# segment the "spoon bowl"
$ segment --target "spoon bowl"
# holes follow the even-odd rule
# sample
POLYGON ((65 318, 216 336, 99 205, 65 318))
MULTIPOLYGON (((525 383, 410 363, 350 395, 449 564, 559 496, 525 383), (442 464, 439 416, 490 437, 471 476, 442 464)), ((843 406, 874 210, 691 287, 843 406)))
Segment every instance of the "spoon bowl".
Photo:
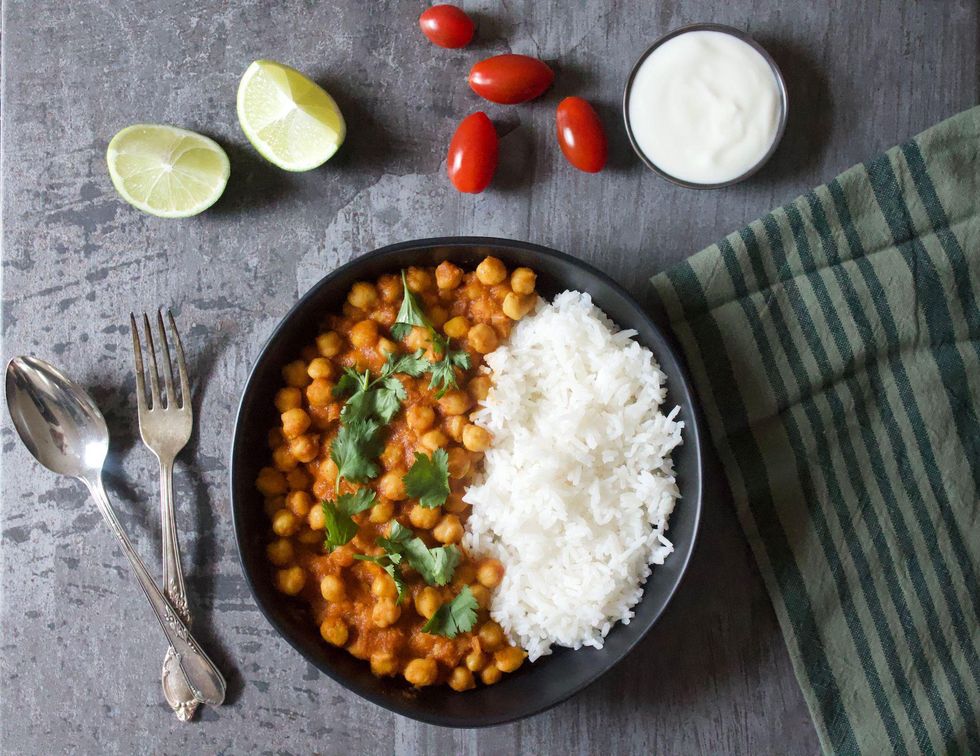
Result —
POLYGON ((13 423, 21 439, 35 458, 49 470, 62 475, 83 479, 98 477, 108 452, 109 435, 104 417, 89 395, 60 371, 45 361, 31 357, 16 357, 8 364, 6 372, 6 400, 13 423))

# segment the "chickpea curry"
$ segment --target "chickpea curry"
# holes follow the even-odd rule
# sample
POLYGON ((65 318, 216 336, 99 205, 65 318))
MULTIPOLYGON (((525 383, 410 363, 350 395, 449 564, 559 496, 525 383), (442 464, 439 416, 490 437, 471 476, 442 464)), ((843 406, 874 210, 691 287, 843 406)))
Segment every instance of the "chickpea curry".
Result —
POLYGON ((282 422, 270 431, 271 464, 260 471, 257 481, 272 527, 267 552, 277 590, 307 602, 324 641, 368 661, 375 676, 401 676, 415 687, 446 683, 457 692, 494 683, 523 664, 526 652, 510 644, 501 627, 488 616, 491 593, 503 578, 504 566, 496 559, 476 559, 460 545, 469 509, 462 497, 492 439, 487 431, 470 421, 469 414, 488 393, 491 379, 482 367, 484 357, 508 337, 513 324, 536 306, 535 273, 526 267, 509 271, 497 258, 487 257, 470 273, 447 261, 434 268, 414 267, 351 287, 341 313, 327 317, 327 329, 282 371, 285 385, 274 398, 282 422))

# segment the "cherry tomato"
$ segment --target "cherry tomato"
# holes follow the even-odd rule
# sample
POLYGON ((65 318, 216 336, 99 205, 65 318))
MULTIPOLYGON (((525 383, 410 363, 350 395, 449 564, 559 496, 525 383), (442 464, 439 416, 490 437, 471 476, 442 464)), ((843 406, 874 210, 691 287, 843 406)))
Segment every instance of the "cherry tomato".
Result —
POLYGON ((476 112, 465 118, 459 125, 450 142, 447 160, 447 171, 450 179, 456 189, 466 193, 480 193, 490 184, 497 166, 498 154, 498 138, 492 122, 484 112, 476 112))
POLYGON ((433 44, 445 48, 463 48, 472 40, 475 30, 475 24, 465 12, 455 6, 446 4, 441 4, 430 7, 422 13, 419 19, 419 24, 423 33, 433 44))
POLYGON ((593 173, 599 172, 605 165, 607 158, 607 140, 597 112, 586 100, 578 97, 566 97, 558 106, 556 116, 558 142, 565 157, 574 167, 584 172, 593 173))
POLYGON ((468 80, 470 86, 476 94, 492 102, 503 104, 515 104, 534 99, 544 93, 554 81, 554 73, 550 67, 538 59, 518 54, 501 54, 476 63, 471 69, 468 80))

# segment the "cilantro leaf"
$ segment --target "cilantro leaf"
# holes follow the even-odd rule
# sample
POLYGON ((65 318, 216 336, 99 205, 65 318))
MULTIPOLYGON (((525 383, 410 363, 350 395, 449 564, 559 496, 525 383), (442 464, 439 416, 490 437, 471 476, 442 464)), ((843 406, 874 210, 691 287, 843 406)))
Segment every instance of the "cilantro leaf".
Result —
POLYGON ((478 604, 469 587, 465 585, 458 595, 449 604, 443 604, 421 628, 422 632, 454 638, 461 632, 466 632, 472 629, 476 621, 478 604))
POLYGON ((403 288, 403 300, 394 325, 391 330, 393 336, 399 340, 403 339, 410 331, 413 326, 420 326, 432 330, 432 327, 426 318, 421 306, 413 292, 408 288, 405 272, 403 269, 401 273, 403 288))
POLYGON ((388 537, 378 537, 377 544, 384 549, 389 555, 398 555, 398 562, 401 562, 401 553, 406 543, 414 537, 413 530, 403 526, 395 520, 392 520, 388 537))
POLYGON ((382 369, 382 376, 385 377, 398 373, 402 373, 414 377, 418 377, 427 371, 429 365, 428 361, 424 359, 424 351, 420 349, 413 354, 404 354, 396 357, 393 353, 389 353, 385 364, 382 369))
POLYGON ((461 557, 460 551, 452 545, 429 549, 420 538, 414 538, 405 544, 405 554, 410 566, 417 570, 428 584, 442 586, 447 584, 451 579, 461 557))
POLYGON ((331 459, 338 465, 338 485, 341 478, 355 482, 365 482, 378 475, 379 470, 375 461, 384 449, 380 436, 381 425, 373 419, 362 419, 358 417, 350 420, 341 425, 340 429, 331 446, 331 459))
POLYGON ((403 478, 406 492, 410 497, 419 499, 420 505, 426 508, 434 508, 444 504, 450 492, 448 464, 448 453, 443 449, 438 449, 433 452, 431 459, 422 453, 416 452, 414 462, 412 466, 403 478))
POLYGON ((407 584, 398 566, 401 560, 401 554, 389 554, 385 554, 376 556, 361 554, 355 554, 354 558, 358 560, 374 562, 383 568, 393 580, 396 586, 398 593, 396 602, 401 603, 404 598, 409 593, 407 584), (391 558, 398 557, 397 560, 391 558))
POLYGON ((352 520, 352 515, 362 512, 374 505, 375 495, 373 491, 362 488, 353 493, 341 495, 333 501, 323 501, 321 505, 325 516, 325 526, 326 532, 325 547, 330 551, 349 542, 357 533, 358 525, 352 520))
POLYGON ((335 398, 339 398, 363 389, 368 378, 368 372, 362 375, 348 366, 335 386, 332 393, 335 398))
POLYGON ((431 381, 428 388, 437 389, 436 397, 441 398, 449 389, 458 387, 457 377, 455 371, 456 366, 466 371, 470 366, 470 356, 465 350, 450 350, 444 353, 442 360, 430 364, 431 381))

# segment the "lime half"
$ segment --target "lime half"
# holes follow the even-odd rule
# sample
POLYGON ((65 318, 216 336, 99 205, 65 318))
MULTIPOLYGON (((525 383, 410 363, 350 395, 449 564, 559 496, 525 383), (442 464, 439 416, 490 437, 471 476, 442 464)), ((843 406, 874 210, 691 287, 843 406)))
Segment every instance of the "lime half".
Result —
POLYGON ((325 90, 293 68, 268 60, 258 60, 251 64, 242 77, 237 93, 237 113, 243 131, 260 154, 278 167, 290 171, 304 171, 316 168, 332 157, 343 142, 346 134, 345 121, 335 101, 325 90))
POLYGON ((230 174, 230 163, 224 150, 211 139, 191 131, 167 125, 137 124, 122 129, 110 141, 107 151, 107 161, 110 177, 117 191, 128 203, 145 212, 158 217, 188 217, 199 213, 211 206, 223 193, 230 174))

